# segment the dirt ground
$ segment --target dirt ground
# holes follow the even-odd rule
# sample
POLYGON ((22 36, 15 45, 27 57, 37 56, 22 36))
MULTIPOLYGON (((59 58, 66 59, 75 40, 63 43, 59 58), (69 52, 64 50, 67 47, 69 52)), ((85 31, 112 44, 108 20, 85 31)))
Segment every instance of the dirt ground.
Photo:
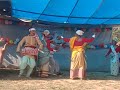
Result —
POLYGON ((4 69, 0 70, 0 90, 120 90, 120 75, 116 77, 114 76, 110 76, 110 73, 100 72, 88 72, 87 75, 87 80, 73 80, 69 79, 69 71, 63 71, 64 75, 60 77, 61 76, 50 76, 49 78, 45 79, 37 77, 34 75, 33 74, 32 79, 28 79, 23 77, 22 78, 18 78, 17 76, 18 74, 18 70, 2 70, 4 69))

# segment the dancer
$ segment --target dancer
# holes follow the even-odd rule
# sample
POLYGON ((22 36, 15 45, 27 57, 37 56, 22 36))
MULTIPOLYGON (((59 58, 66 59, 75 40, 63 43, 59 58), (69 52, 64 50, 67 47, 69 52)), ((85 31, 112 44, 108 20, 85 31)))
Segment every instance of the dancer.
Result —
POLYGON ((43 49, 44 53, 39 52, 38 56, 38 60, 37 63, 39 68, 38 73, 39 71, 38 75, 39 77, 46 78, 48 77, 49 67, 49 65, 50 53, 48 48, 50 48, 50 43, 49 45, 50 42, 48 38, 50 38, 50 34, 49 36, 50 32, 47 30, 46 29, 43 33, 42 38, 42 40, 41 40, 43 44, 43 49))
MULTIPOLYGON (((60 67, 58 63, 54 58, 54 55, 55 51, 50 51, 50 58, 49 71, 50 75, 58 75, 58 76, 63 74, 60 72, 60 67)), ((51 47, 56 50, 58 50, 58 45, 56 48, 56 44, 53 40, 51 43, 51 47)))
POLYGON ((20 72, 18 77, 21 77, 23 75, 24 71, 28 65, 28 69, 27 72, 26 77, 30 78, 31 72, 32 74, 33 69, 35 66, 36 65, 35 60, 38 54, 38 50, 37 46, 39 45, 39 49, 41 50, 43 46, 43 45, 39 39, 39 38, 36 37, 36 29, 35 28, 31 28, 30 30, 29 28, 29 33, 31 33, 27 36, 23 37, 23 38, 19 43, 16 51, 19 52, 20 52, 20 49, 23 45, 25 42, 24 48, 22 50, 21 54, 23 55, 20 66, 20 72))
MULTIPOLYGON (((112 45, 115 45, 115 51, 118 53, 120 53, 120 42, 117 43, 116 41, 112 41, 112 45)), ((109 56, 109 55, 112 51, 111 47, 107 53, 106 53, 105 57, 109 56)))
POLYGON ((112 44, 116 44, 116 48, 115 49, 113 45, 111 45, 109 50, 105 56, 108 57, 110 54, 111 59, 110 57, 110 67, 111 75, 117 76, 119 73, 119 66, 120 68, 119 63, 119 57, 118 53, 120 53, 120 42, 116 43, 118 44, 112 42, 112 44), (111 52, 112 52, 112 53, 111 54, 111 52))
POLYGON ((95 35, 91 36, 94 38, 84 38, 81 36, 85 33, 81 30, 77 30, 76 33, 77 34, 73 37, 69 39, 70 38, 64 38, 61 36, 65 42, 69 42, 70 46, 70 49, 72 53, 71 57, 71 61, 70 74, 70 78, 73 79, 80 78, 81 79, 85 79, 86 75, 86 64, 85 55, 85 51, 84 47, 85 47, 87 43, 89 43, 93 41, 95 37, 95 35))
POLYGON ((110 65, 111 75, 117 76, 119 73, 119 59, 118 54, 115 49, 113 45, 111 45, 111 52, 112 52, 110 61, 110 65))
POLYGON ((45 30, 43 33, 42 42, 44 44, 44 48, 43 49, 44 53, 39 53, 39 57, 38 61, 40 68, 39 72, 39 76, 44 78, 48 77, 49 72, 52 73, 53 73, 52 70, 53 72, 55 67, 56 69, 60 67, 58 66, 57 66, 56 62, 53 58, 53 54, 52 56, 53 52, 57 52, 56 51, 55 49, 51 47, 51 43, 53 42, 52 39, 53 39, 51 35, 50 34, 49 30, 45 30))

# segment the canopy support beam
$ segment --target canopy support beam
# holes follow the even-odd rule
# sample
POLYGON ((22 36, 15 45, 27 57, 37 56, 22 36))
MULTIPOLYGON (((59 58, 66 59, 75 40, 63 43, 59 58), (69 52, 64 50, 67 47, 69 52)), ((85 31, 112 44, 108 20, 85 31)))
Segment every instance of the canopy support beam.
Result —
POLYGON ((104 1, 105 0, 102 0, 102 1, 98 7, 95 11, 91 16, 91 17, 88 18, 88 20, 83 24, 88 24, 86 23, 90 20, 89 19, 93 19, 92 18, 96 12, 100 9, 104 1))
POLYGON ((69 15, 67 20, 65 21, 68 22, 70 17, 74 10, 79 1, 80 0, 77 0, 70 14, 69 15))

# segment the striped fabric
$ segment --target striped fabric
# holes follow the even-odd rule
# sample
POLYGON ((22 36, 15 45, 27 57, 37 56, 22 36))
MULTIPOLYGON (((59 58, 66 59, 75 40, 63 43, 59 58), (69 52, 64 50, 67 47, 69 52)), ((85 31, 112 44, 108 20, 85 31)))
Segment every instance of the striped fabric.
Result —
POLYGON ((38 49, 37 48, 25 47, 24 50, 23 48, 21 53, 25 55, 38 55, 38 49))

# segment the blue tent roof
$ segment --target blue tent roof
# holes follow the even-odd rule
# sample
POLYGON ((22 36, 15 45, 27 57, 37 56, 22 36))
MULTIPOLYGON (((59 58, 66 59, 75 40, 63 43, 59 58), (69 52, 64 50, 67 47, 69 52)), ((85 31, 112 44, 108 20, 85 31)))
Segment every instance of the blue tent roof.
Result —
POLYGON ((63 23, 78 24, 120 24, 120 0, 12 0, 12 10, 13 14, 12 16, 19 18, 30 19, 35 20, 39 20, 51 22, 63 23))

